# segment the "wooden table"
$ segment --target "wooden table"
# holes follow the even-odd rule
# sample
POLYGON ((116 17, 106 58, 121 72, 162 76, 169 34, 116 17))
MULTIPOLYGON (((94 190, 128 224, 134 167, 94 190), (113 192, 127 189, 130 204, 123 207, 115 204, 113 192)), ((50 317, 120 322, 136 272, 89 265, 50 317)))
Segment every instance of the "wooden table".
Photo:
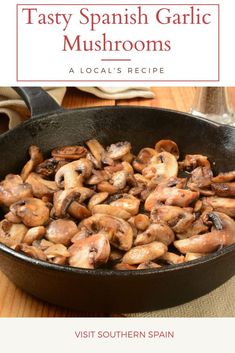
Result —
MULTIPOLYGON (((157 88, 153 88, 157 98, 151 100, 145 99, 120 100, 116 101, 112 100, 103 100, 95 97, 89 94, 83 93, 73 88, 69 88, 63 101, 63 106, 67 108, 71 108, 91 106, 118 105, 136 105, 168 108, 188 112, 194 96, 195 91, 195 87, 163 87, 157 88)), ((18 288, 11 282, 8 279, 5 275, 0 272, 0 317, 71 317, 94 316, 106 316, 94 313, 88 314, 68 310, 47 304, 34 298, 18 288)), ((233 95, 233 101, 235 107, 235 86, 232 91, 233 95)))

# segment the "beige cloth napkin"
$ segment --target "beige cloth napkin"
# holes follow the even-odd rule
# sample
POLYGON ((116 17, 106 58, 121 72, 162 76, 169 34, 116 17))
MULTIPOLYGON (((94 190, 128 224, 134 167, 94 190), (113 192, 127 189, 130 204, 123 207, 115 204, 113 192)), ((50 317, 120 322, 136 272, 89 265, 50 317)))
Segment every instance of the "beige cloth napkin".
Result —
POLYGON ((149 312, 137 313, 124 315, 130 317, 235 317, 235 275, 231 279, 219 287, 207 294, 201 297, 184 304, 170 308, 149 312))
MULTIPOLYGON (((20 123, 30 117, 30 114, 24 102, 14 90, 10 87, 0 87, 0 119, 8 119, 9 121, 8 125, 9 129, 13 128, 20 123)), ((77 87, 79 90, 90 93, 100 98, 105 99, 129 99, 137 97, 148 98, 154 98, 154 94, 149 87, 120 87, 116 88, 106 87, 77 87)), ((44 87, 45 90, 56 100, 58 104, 61 104, 64 96, 66 92, 66 87, 44 87)))

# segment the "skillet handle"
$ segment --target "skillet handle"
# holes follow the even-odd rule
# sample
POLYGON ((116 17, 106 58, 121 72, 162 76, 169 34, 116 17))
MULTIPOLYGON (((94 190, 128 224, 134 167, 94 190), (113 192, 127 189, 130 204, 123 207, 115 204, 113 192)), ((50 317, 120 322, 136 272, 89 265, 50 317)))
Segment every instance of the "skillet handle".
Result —
POLYGON ((22 98, 31 112, 31 118, 36 118, 57 113, 64 111, 64 109, 46 92, 41 88, 39 87, 13 87, 13 88, 22 98))

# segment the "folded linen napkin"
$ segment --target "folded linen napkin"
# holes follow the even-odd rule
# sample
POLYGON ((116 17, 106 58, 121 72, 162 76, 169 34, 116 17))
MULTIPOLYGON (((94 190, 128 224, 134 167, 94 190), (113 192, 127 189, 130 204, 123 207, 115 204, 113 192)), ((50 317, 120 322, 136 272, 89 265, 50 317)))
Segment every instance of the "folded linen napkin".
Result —
MULTIPOLYGON (((30 113, 27 108, 24 102, 18 94, 10 87, 0 87, 0 121, 3 119, 7 120, 8 127, 9 129, 13 128, 17 125, 30 117, 30 113)), ((154 98, 154 94, 149 87, 120 87, 116 88, 106 87, 77 87, 79 90, 90 93, 100 98, 105 99, 129 99, 137 97, 148 98, 154 98)), ((56 100, 58 104, 61 104, 63 99, 66 92, 66 87, 44 87, 45 90, 56 100)))
POLYGON ((184 304, 170 308, 155 311, 139 313, 127 314, 124 316, 131 317, 186 317, 235 317, 235 275, 231 279, 219 287, 207 294, 201 297, 184 304))

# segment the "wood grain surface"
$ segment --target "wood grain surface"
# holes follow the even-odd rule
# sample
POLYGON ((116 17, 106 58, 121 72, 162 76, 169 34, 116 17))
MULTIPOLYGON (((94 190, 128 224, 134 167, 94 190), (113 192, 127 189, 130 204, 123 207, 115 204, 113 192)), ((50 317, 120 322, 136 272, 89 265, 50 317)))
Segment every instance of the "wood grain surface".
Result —
MULTIPOLYGON (((69 88, 63 101, 63 106, 67 108, 72 108, 92 106, 115 105, 134 105, 160 107, 174 109, 186 112, 188 112, 192 103, 195 91, 195 87, 155 87, 151 89, 155 92, 156 98, 151 100, 145 99, 117 100, 103 100, 82 92, 74 88, 69 88)), ((4 274, 0 272, 0 317, 68 317, 101 316, 110 316, 104 313, 100 314, 94 313, 84 313, 68 310, 51 305, 48 304, 34 298, 15 286, 4 274)), ((235 107, 235 87, 232 91, 234 105, 235 107)))

